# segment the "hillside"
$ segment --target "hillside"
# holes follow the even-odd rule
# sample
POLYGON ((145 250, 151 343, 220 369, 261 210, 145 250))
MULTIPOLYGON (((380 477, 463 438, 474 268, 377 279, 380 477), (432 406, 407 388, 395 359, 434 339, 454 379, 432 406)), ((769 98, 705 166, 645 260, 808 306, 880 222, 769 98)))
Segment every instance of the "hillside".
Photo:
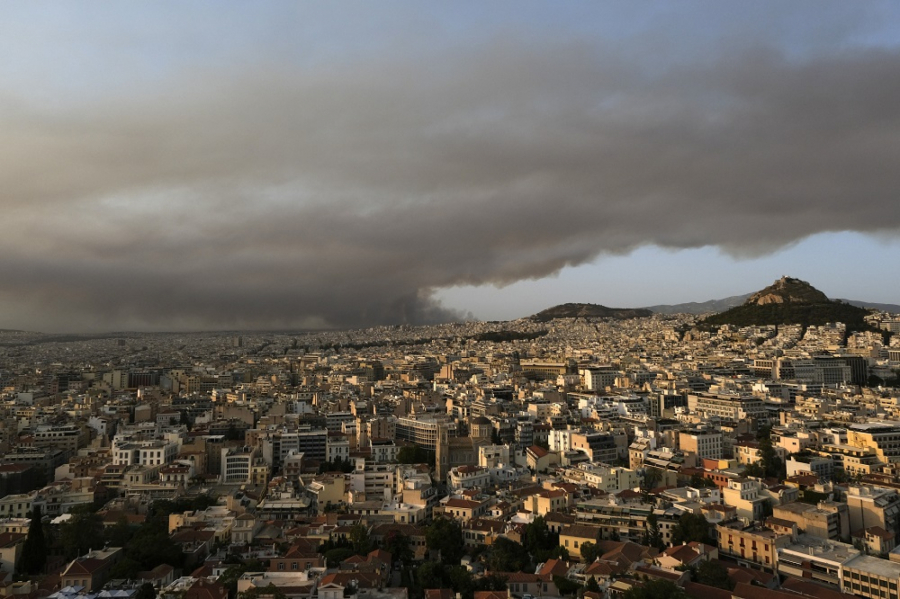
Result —
POLYGON ((651 316, 652 312, 647 309, 627 309, 611 308, 601 305, 581 303, 567 303, 546 309, 530 317, 535 322, 545 322, 557 318, 602 318, 625 319, 645 317, 651 316))
POLYGON ((829 300, 825 294, 803 281, 787 277, 783 277, 772 285, 751 295, 743 304, 706 318, 700 324, 719 325, 728 324, 738 326, 792 324, 799 324, 805 326, 817 326, 832 322, 841 322, 846 324, 849 331, 864 330, 869 328, 864 319, 869 310, 838 301, 829 300))
POLYGON ((746 300, 745 305, 753 305, 762 306, 772 304, 825 304, 831 301, 826 295, 805 281, 785 276, 775 282, 771 285, 753 294, 746 300))
POLYGON ((692 302, 670 305, 658 305, 645 307, 647 309, 659 314, 693 314, 698 315, 711 312, 721 312, 730 308, 740 305, 749 298, 751 294, 746 294, 702 302, 692 302))
MULTIPOLYGON (((742 305, 753 293, 745 293, 745 294, 700 302, 689 302, 678 304, 671 304, 648 306, 646 308, 657 314, 690 314, 699 315, 712 312, 722 312, 730 308, 742 305)), ((841 298, 837 300, 851 305, 863 308, 871 308, 890 313, 900 313, 900 305, 880 303, 841 298)))

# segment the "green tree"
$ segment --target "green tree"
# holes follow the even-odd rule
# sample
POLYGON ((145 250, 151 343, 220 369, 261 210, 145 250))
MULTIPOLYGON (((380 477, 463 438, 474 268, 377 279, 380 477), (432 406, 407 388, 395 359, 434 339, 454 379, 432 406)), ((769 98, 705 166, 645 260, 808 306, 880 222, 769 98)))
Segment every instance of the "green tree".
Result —
POLYGON ((586 583, 585 588, 588 591, 598 593, 600 592, 600 588, 599 584, 594 576, 591 576, 586 583))
POLYGON ((543 562, 549 559, 559 556, 559 536, 550 530, 542 516, 538 516, 530 523, 525 527, 522 540, 523 544, 531 556, 538 562, 543 562))
POLYGON ((385 537, 384 546, 385 550, 391 553, 392 561, 395 564, 406 564, 412 562, 414 558, 414 554, 411 546, 409 537, 397 531, 392 531, 385 537))
POLYGON ((847 474, 845 470, 841 469, 835 469, 832 474, 831 478, 832 482, 841 484, 849 482, 850 478, 847 474))
POLYGON ((429 550, 438 551, 442 562, 446 564, 459 564, 465 552, 464 538, 460 524, 451 518, 440 517, 434 519, 426 530, 426 545, 429 550))
POLYGON ((660 548, 664 547, 664 543, 662 539, 662 535, 658 524, 658 520, 655 514, 651 513, 647 519, 647 528, 641 543, 650 547, 660 548))
POLYGON ((461 594, 462 599, 473 599, 476 585, 472 575, 464 566, 458 565, 445 568, 445 576, 446 586, 453 589, 461 594))
POLYGON ((409 595, 418 597, 418 590, 420 590, 412 574, 413 570, 411 567, 403 567, 400 572, 400 586, 411 590, 409 595))
POLYGON ((656 487, 662 477, 661 473, 657 468, 649 467, 645 467, 642 482, 642 489, 647 492, 656 487))
POLYGON ((422 589, 432 589, 443 588, 444 584, 444 567, 442 562, 427 561, 416 569, 415 577, 415 581, 418 587, 422 589))
POLYGON ((109 578, 114 579, 136 579, 138 574, 142 569, 140 563, 133 559, 128 557, 122 559, 109 570, 109 578))
POLYGON ((357 554, 353 549, 345 547, 339 547, 324 552, 323 555, 326 559, 329 567, 335 567, 345 560, 357 554))
POLYGON ((100 516, 86 509, 73 510, 74 516, 60 526, 60 541, 65 550, 66 559, 72 559, 85 554, 92 549, 99 549, 104 545, 103 530, 103 524, 100 516))
POLYGON ((128 521, 125 515, 121 515, 117 520, 116 524, 106 529, 104 535, 108 545, 114 547, 125 547, 132 537, 135 531, 133 527, 129 525, 128 521))
POLYGON ((704 561, 696 568, 696 581, 702 584, 728 590, 732 590, 734 585, 728 575, 728 571, 726 567, 717 561, 704 561))
POLYGON ((507 591, 507 578, 496 574, 492 574, 479 578, 476 582, 476 590, 481 591, 507 591))
POLYGON ((492 544, 490 556, 488 561, 491 570, 503 572, 519 572, 530 569, 530 558, 528 552, 524 546, 504 537, 500 537, 492 544))
POLYGON ((554 575, 553 578, 554 583, 562 596, 574 595, 577 595, 583 587, 577 582, 560 575, 554 575))
POLYGON ((255 587, 244 592, 239 595, 239 599, 258 599, 262 598, 273 599, 286 599, 285 593, 271 582, 265 587, 255 587))
POLYGON ((151 583, 145 582, 140 586, 132 597, 132 599, 156 599, 157 594, 155 589, 151 583))
POLYGON ((224 435, 226 440, 234 441, 243 439, 242 433, 238 430, 233 422, 231 422, 228 427, 224 435))
POLYGON ((679 587, 670 581, 666 580, 652 580, 644 583, 638 587, 634 587, 626 592, 623 596, 623 599, 681 599, 685 597, 684 591, 679 587))
POLYGON ((30 576, 40 574, 43 570, 46 563, 47 553, 47 548, 42 521, 41 510, 39 506, 35 506, 32 510, 28 533, 22 548, 22 552, 19 563, 19 571, 30 576))
POLYGON ((354 463, 351 459, 344 460, 338 456, 333 462, 326 461, 321 463, 318 470, 319 473, 332 472, 336 472, 351 473, 355 468, 354 463))
POLYGON ((580 551, 583 561, 588 564, 594 562, 601 553, 600 547, 595 543, 588 541, 581 544, 580 551))
POLYGON ((204 493, 191 497, 182 497, 175 500, 161 499, 153 501, 149 510, 147 521, 162 518, 165 524, 169 515, 175 513, 179 514, 188 511, 201 511, 218 504, 218 497, 204 493))
POLYGON ((237 595, 237 581, 245 572, 258 572, 266 570, 259 560, 254 559, 246 562, 241 562, 226 569, 218 579, 218 582, 227 588, 231 599, 235 599, 237 595))
POLYGON ((760 457, 760 464, 765 476, 782 479, 786 477, 786 466, 779 456, 771 441, 771 427, 762 427, 757 431, 758 449, 760 457))
POLYGON ((743 477, 765 478, 766 474, 765 469, 761 462, 755 462, 757 463, 752 463, 745 466, 742 472, 743 477))
POLYGON ((192 428, 192 423, 189 417, 187 410, 183 409, 180 411, 179 424, 184 425, 189 432, 192 428))
POLYGON ((709 524, 702 514, 685 513, 679 518, 679 522, 672 530, 672 541, 673 545, 681 545, 693 541, 705 543, 709 543, 709 524))
POLYGON ((349 540, 342 538, 335 539, 331 534, 326 541, 320 543, 319 548, 319 552, 324 554, 326 552, 339 548, 352 550, 349 540))
POLYGON ((570 561, 570 554, 568 549, 562 546, 557 545, 554 549, 550 550, 546 557, 539 561, 545 561, 549 559, 560 559, 564 561, 570 561))
POLYGON ((135 579, 142 568, 140 562, 129 557, 124 557, 119 563, 109 569, 109 578, 135 579))
POLYGON ((353 550, 358 555, 366 556, 372 549, 372 543, 370 539, 368 529, 365 525, 358 523, 351 528, 349 535, 349 540, 353 550))
POLYGON ((713 481, 698 474, 693 474, 690 481, 690 486, 695 488, 714 487, 716 486, 713 481))
POLYGON ((433 466, 435 462, 434 452, 429 451, 416 445, 407 445, 398 450, 396 461, 401 464, 429 464, 433 466))
POLYGON ((165 521, 160 515, 146 521, 141 525, 125 548, 125 556, 140 564, 142 570, 150 570, 162 564, 169 564, 176 568, 182 567, 183 555, 180 547, 170 538, 165 521))

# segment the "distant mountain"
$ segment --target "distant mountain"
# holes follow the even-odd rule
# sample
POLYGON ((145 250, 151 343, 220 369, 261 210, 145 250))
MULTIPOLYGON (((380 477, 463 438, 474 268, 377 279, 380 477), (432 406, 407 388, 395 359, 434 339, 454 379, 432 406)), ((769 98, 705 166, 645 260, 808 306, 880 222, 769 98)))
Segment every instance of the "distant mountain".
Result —
POLYGON ((752 294, 750 293, 741 295, 728 297, 723 299, 714 300, 710 300, 703 302, 693 302, 671 305, 662 305, 650 306, 646 308, 655 313, 662 314, 675 314, 684 313, 697 315, 712 312, 721 312, 728 309, 743 304, 752 294))
POLYGON ((626 319, 652 316, 652 312, 648 309, 627 309, 611 308, 600 305, 580 303, 567 303, 546 309, 530 317, 535 322, 546 322, 556 318, 603 318, 626 319))
POLYGON ((817 326, 832 322, 841 322, 847 325, 848 330, 863 330, 869 328, 864 318, 869 312, 865 309, 840 301, 832 301, 823 293, 804 281, 788 277, 782 277, 770 286, 750 295, 742 304, 706 318, 700 324, 715 325, 729 324, 737 326, 789 324, 800 324, 806 326, 817 326))
POLYGON ((894 304, 887 304, 854 300, 840 299, 837 301, 842 301, 861 308, 872 308, 880 311, 892 313, 900 313, 900 305, 894 304))

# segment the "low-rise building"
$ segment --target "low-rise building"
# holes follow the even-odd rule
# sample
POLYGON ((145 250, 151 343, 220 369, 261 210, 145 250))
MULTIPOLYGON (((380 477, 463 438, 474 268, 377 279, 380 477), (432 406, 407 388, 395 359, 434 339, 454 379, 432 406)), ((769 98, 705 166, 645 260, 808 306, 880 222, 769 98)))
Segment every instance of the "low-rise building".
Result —
POLYGON ((794 538, 791 533, 779 533, 767 528, 754 525, 750 527, 739 520, 732 522, 715 526, 720 555, 735 558, 739 563, 749 567, 756 567, 771 572, 776 571, 778 556, 778 549, 785 547, 793 542, 794 538))

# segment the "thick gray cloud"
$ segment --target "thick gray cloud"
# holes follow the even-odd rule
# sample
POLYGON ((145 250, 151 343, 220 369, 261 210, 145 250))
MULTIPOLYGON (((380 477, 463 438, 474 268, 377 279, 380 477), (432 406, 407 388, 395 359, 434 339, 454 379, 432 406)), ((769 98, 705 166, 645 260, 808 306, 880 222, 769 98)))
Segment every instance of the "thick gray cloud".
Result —
POLYGON ((182 329, 344 326, 443 320, 455 316, 431 301, 432 290, 453 285, 505 283, 546 276, 604 253, 624 253, 647 243, 676 248, 718 245, 735 254, 765 253, 822 231, 896 232, 900 227, 900 168, 900 51, 864 48, 790 59, 773 48, 748 46, 700 61, 662 60, 585 41, 550 43, 508 38, 440 54, 376 55, 329 69, 268 63, 229 72, 186 72, 158 87, 100 102, 82 99, 37 109, 11 90, 0 91, 0 193, 4 222, 0 245, 0 325, 45 330, 182 329))

